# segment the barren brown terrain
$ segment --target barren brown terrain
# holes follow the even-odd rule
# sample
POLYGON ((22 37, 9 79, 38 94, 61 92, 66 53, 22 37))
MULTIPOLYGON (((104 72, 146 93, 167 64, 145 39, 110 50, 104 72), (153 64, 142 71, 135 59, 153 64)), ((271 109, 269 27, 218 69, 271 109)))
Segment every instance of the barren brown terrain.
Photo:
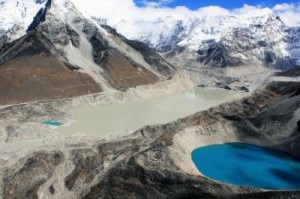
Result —
POLYGON ((0 66, 0 104, 11 104, 22 103, 27 101, 48 100, 66 98, 93 93, 101 91, 101 87, 90 77, 86 74, 70 70, 59 60, 49 53, 43 52, 38 54, 30 56, 21 56, 8 61, 0 66))

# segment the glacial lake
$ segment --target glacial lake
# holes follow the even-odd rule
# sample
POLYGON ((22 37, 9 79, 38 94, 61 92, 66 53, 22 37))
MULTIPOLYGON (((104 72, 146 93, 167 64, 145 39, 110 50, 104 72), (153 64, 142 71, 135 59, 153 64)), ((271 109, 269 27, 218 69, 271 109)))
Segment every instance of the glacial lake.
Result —
POLYGON ((286 153, 272 149, 248 144, 238 143, 228 143, 230 144, 214 145, 202 147, 197 149, 192 152, 192 159, 200 172, 204 175, 212 179, 240 186, 247 186, 275 190, 283 190, 300 189, 300 160, 286 153))
POLYGON ((61 126, 64 124, 56 121, 44 121, 43 124, 50 126, 57 127, 61 126))
POLYGON ((64 135, 84 134, 96 136, 106 136, 118 134, 131 133, 147 125, 168 123, 206 109, 244 97, 247 93, 222 89, 208 88, 197 88, 192 90, 169 95, 140 100, 108 105, 99 105, 95 106, 89 105, 83 105, 71 111, 71 123, 60 127, 56 129, 64 135))

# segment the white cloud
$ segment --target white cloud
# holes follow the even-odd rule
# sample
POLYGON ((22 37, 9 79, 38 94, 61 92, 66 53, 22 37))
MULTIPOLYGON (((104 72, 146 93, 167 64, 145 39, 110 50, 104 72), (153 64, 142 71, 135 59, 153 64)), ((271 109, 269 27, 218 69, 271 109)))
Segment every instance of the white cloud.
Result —
POLYGON ((279 4, 275 5, 273 9, 276 11, 283 11, 291 9, 292 6, 293 8, 293 4, 283 3, 284 4, 279 4))
POLYGON ((195 12, 199 13, 197 14, 202 16, 219 15, 230 15, 230 11, 224 8, 217 6, 207 6, 209 7, 204 7, 200 8, 195 12))
POLYGON ((137 1, 141 4, 147 7, 158 7, 167 5, 175 1, 176 0, 161 0, 157 1, 145 0, 139 0, 141 1, 137 1))
POLYGON ((72 0, 73 3, 82 11, 86 11, 90 14, 96 16, 103 13, 103 15, 110 14, 115 14, 118 12, 122 12, 127 14, 131 11, 132 11, 137 8, 132 0, 122 0, 122 2, 117 0, 72 0))
POLYGON ((292 26, 300 26, 300 3, 298 4, 289 4, 285 3, 281 4, 275 5, 273 9, 275 13, 279 15, 280 17, 287 25, 292 26))
POLYGON ((154 20, 158 18, 164 18, 168 16, 171 16, 176 19, 183 19, 187 17, 195 16, 214 15, 235 15, 235 16, 248 14, 251 15, 256 15, 268 13, 272 11, 279 15, 286 24, 290 26, 296 26, 300 25, 300 4, 288 4, 286 3, 277 5, 272 8, 264 8, 263 10, 261 6, 256 6, 244 5, 243 7, 232 10, 230 10, 217 6, 211 6, 199 8, 198 10, 193 11, 184 6, 180 6, 175 8, 169 8, 165 6, 175 0, 162 0, 158 1, 148 0, 140 0, 144 5, 143 7, 139 7, 135 4, 134 0, 71 0, 82 12, 86 12, 91 15, 98 17, 104 18, 108 18, 116 22, 124 20, 133 22, 147 20, 154 20))
POLYGON ((259 6, 254 6, 246 4, 244 4, 243 7, 239 8, 237 8, 231 11, 234 12, 236 14, 247 14, 255 12, 259 9, 261 9, 261 7, 259 6))

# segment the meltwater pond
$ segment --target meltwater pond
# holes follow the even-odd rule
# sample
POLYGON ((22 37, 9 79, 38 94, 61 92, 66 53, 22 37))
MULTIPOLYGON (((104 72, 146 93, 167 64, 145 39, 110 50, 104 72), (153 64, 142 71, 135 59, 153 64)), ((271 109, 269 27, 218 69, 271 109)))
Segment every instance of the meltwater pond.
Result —
POLYGON ((229 144, 205 146, 197 149, 192 152, 192 159, 200 172, 204 175, 212 179, 240 186, 249 186, 267 189, 277 190, 300 189, 300 160, 286 153, 272 149, 248 144, 238 143, 229 143, 229 144))
POLYGON ((44 121, 43 124, 55 127, 58 127, 63 125, 64 124, 56 121, 44 121))
POLYGON ((246 95, 245 93, 236 91, 230 91, 222 89, 206 88, 198 88, 189 91, 153 98, 127 102, 118 104, 90 106, 91 105, 84 105, 74 109, 71 114, 72 115, 70 119, 74 121, 70 125, 66 125, 59 128, 58 131, 65 135, 75 134, 79 133, 84 134, 100 136, 104 136, 135 131, 147 125, 159 124, 171 122, 195 113, 223 103, 238 99, 246 95))

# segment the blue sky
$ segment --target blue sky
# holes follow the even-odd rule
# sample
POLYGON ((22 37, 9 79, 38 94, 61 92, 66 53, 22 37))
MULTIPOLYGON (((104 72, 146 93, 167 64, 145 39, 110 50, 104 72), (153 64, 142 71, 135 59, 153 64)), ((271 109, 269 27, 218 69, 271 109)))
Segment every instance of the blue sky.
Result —
POLYGON ((142 2, 156 2, 162 5, 162 4, 169 7, 184 6, 185 6, 193 10, 197 9, 201 7, 210 6, 212 5, 219 6, 229 9, 233 9, 242 7, 245 4, 256 6, 268 7, 272 8, 273 7, 277 4, 288 3, 300 3, 300 0, 249 0, 245 0, 241 1, 237 0, 135 0, 135 1, 138 6, 141 6, 146 5, 142 2))

